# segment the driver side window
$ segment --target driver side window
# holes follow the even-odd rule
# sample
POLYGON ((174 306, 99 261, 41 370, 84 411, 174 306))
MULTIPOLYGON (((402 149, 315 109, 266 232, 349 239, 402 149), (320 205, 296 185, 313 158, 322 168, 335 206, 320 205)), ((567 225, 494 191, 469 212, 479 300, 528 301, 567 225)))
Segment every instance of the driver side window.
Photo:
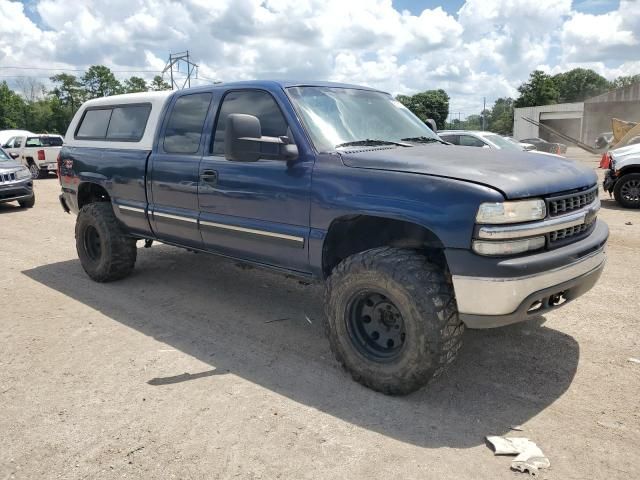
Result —
MULTIPOLYGON (((224 140, 227 117, 231 114, 246 114, 256 116, 260 121, 263 136, 270 136, 274 137, 287 136, 288 128, 286 121, 273 97, 265 91, 254 90, 234 91, 227 93, 220 108, 215 131, 212 155, 224 156, 224 140)), ((261 153, 271 156, 279 155, 279 144, 260 144, 261 153)))

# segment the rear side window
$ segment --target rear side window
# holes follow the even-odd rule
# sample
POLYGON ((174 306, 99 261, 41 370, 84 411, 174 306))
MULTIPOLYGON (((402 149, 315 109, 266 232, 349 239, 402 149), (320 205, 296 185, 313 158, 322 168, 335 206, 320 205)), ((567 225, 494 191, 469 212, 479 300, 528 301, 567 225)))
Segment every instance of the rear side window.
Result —
POLYGON ((81 139, 85 139, 115 141, 139 141, 143 136, 151 109, 151 104, 137 104, 133 105, 114 106, 109 108, 92 109, 86 110, 76 134, 76 138, 81 139))
POLYGON ((115 107, 112 112, 106 135, 107 140, 120 141, 137 141, 142 138, 151 109, 151 105, 141 105, 121 107, 115 107))
POLYGON ((469 135, 460 135, 459 145, 464 146, 482 147, 486 144, 481 140, 475 137, 473 137, 469 135))
POLYGON ((105 138, 111 114, 111 109, 96 109, 92 110, 87 110, 84 115, 76 134, 76 138, 99 139, 103 139, 105 138))
POLYGON ((212 93, 201 93, 181 96, 175 103, 167 123, 163 144, 164 151, 168 153, 190 154, 194 154, 198 152, 204 124, 212 97, 212 93))

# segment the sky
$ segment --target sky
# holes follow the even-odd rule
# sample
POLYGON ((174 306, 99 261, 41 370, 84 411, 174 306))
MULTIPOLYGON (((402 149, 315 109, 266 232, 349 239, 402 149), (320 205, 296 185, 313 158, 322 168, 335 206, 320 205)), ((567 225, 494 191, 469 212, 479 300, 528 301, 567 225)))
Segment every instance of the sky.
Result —
POLYGON ((82 70, 93 64, 107 64, 121 80, 133 74, 149 79, 162 70, 170 53, 188 50, 199 66, 199 80, 193 83, 255 79, 333 80, 376 87, 394 94, 410 94, 430 89, 444 88, 451 97, 450 112, 465 115, 480 112, 484 97, 489 105, 498 97, 517 96, 517 88, 535 68, 554 74, 576 67, 592 68, 607 78, 640 73, 640 0, 201 0, 144 0, 76 1, 31 0, 23 2, 0 0, 0 79, 15 85, 19 76, 34 76, 47 84, 47 77, 60 71, 82 70))

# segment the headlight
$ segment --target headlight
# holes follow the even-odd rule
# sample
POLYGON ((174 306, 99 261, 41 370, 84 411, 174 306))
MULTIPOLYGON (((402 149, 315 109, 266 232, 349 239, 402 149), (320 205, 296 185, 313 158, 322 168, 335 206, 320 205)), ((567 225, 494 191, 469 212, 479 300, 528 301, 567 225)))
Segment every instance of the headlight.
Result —
POLYGON ((544 201, 540 199, 533 200, 511 201, 504 202, 484 203, 480 205, 476 218, 477 223, 484 224, 498 224, 517 223, 544 219, 546 215, 546 206, 544 201))
POLYGON ((23 168, 15 172, 16 178, 17 179, 22 179, 31 178, 31 173, 27 168, 23 168))
POLYGON ((481 255, 490 256, 500 256, 513 255, 543 248, 545 244, 545 236, 539 236, 526 239, 509 241, 490 241, 474 240, 472 245, 475 252, 481 255))

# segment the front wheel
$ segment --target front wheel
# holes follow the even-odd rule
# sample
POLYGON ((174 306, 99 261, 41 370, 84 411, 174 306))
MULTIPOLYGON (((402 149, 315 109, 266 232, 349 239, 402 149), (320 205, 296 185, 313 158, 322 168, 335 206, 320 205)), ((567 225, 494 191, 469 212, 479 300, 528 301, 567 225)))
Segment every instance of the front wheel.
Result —
POLYGON ((35 204, 35 193, 33 193, 32 196, 27 199, 23 200, 19 200, 18 203, 21 208, 33 208, 35 204))
POLYGON ((640 174, 636 173, 631 173, 623 176, 617 181, 614 187, 614 196, 617 202, 624 207, 629 208, 640 208, 640 174))
POLYGON ((98 282, 106 282, 120 279, 129 275, 134 268, 137 255, 136 241, 124 233, 113 211, 111 203, 107 202, 99 202, 86 205, 80 210, 77 218, 75 231, 77 252, 83 268, 92 279, 98 282))
POLYGON ((442 372, 447 364, 454 360, 460 347, 464 326, 459 319, 452 285, 442 268, 415 251, 384 247, 359 253, 347 258, 336 267, 326 283, 326 328, 332 350, 339 361, 355 380, 370 388, 388 394, 407 394, 420 388, 442 372))

